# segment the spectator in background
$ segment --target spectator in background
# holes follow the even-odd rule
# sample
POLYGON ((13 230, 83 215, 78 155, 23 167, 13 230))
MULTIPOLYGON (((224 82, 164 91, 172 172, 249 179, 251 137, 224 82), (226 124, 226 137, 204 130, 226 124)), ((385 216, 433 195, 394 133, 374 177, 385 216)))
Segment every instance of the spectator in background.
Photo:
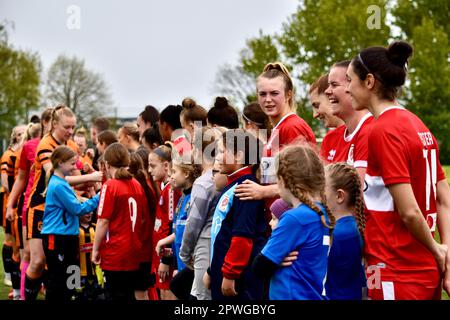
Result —
POLYGON ((144 110, 138 115, 137 120, 137 125, 139 133, 141 140, 143 137, 144 132, 148 129, 154 128, 157 124, 159 119, 159 111, 154 107, 150 105, 147 105, 144 110))

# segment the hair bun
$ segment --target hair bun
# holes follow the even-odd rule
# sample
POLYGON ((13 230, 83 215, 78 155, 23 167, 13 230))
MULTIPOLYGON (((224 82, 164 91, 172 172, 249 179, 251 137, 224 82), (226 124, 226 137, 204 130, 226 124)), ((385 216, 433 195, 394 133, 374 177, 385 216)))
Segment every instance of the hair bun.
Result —
POLYGON ((394 63, 396 65, 401 66, 399 67, 404 67, 407 62, 409 57, 413 54, 413 50, 412 46, 408 43, 404 41, 396 41, 392 43, 391 43, 387 49, 387 53, 388 59, 394 63))
POLYGON ((214 104, 214 107, 219 108, 226 108, 229 104, 228 105, 228 100, 224 97, 217 97, 214 104))
POLYGON ((290 74, 287 68, 283 63, 279 62, 275 62, 271 63, 267 63, 264 68, 263 71, 264 72, 272 70, 277 70, 285 74, 289 77, 290 77, 290 74))
POLYGON ((196 102, 192 99, 190 98, 186 98, 184 99, 183 99, 182 103, 182 107, 185 109, 191 109, 195 107, 196 106, 196 102))

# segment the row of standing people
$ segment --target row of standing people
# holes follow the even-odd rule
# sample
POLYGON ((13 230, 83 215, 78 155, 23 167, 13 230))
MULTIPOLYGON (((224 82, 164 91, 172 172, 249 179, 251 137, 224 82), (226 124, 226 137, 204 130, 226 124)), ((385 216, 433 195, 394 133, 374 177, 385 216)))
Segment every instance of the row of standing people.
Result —
MULTIPOLYGON (((158 131, 164 140, 171 140, 174 144, 154 148, 156 132, 153 126, 142 133, 151 151, 148 157, 148 170, 154 181, 164 183, 153 221, 155 232, 151 241, 154 252, 141 260, 149 261, 162 297, 171 299, 173 291, 178 297, 214 298, 260 299, 264 296, 265 280, 270 279, 269 298, 278 299, 360 298, 365 276, 359 260, 364 256, 367 268, 376 271, 376 282, 367 287, 371 299, 423 299, 440 298, 441 280, 448 291, 447 260, 449 189, 440 165, 437 142, 429 131, 417 117, 399 106, 395 99, 398 89, 405 81, 407 60, 413 49, 406 43, 396 42, 387 48, 375 47, 365 49, 351 61, 338 63, 332 66, 328 75, 318 80, 310 89, 315 116, 324 120, 325 126, 338 128, 329 132, 323 141, 320 153, 324 162, 346 161, 347 165, 332 165, 325 167, 311 147, 300 146, 301 141, 315 145, 314 135, 308 125, 294 113, 294 88, 288 72, 282 64, 269 64, 257 80, 258 104, 274 127, 263 147, 247 133, 237 130, 226 133, 213 128, 202 130, 200 147, 192 157, 201 157, 202 167, 171 158, 171 146, 180 154, 189 153, 191 142, 195 142, 196 121, 209 119, 210 114, 191 100, 184 100, 185 108, 170 106, 160 114, 158 131), (273 200, 280 196, 292 208, 281 215, 279 223, 270 236, 268 230, 268 213, 273 200), (227 183, 220 195, 212 190, 221 188, 211 182, 213 173, 227 176, 227 183), (214 141, 217 148, 213 158, 205 159, 205 150, 214 141), (181 126, 194 136, 192 140, 173 133, 181 126), (437 244, 432 237, 437 224, 444 245, 437 244), (173 243, 173 252, 163 249, 173 243), (296 141, 298 146, 282 148, 296 141), (207 144, 203 141, 205 136, 211 137, 207 144), (239 148, 238 139, 246 142, 239 148), (364 190, 365 208, 361 197, 364 190), (263 165, 258 172, 259 159, 263 165)), ((115 287, 130 283, 137 285, 126 292, 143 288, 137 288, 151 272, 139 264, 133 266, 130 281, 115 273, 108 275, 115 287)), ((131 149, 139 149, 130 127, 119 129, 119 141, 131 149)), ((243 118, 257 136, 265 121, 253 118, 244 112, 243 118)), ((81 177, 66 178, 72 184, 99 180, 103 175, 93 172, 81 177)), ((59 117, 55 123, 56 131, 61 124, 60 138, 68 142, 71 136, 62 129, 75 126, 62 124, 59 117)), ((94 243, 93 262, 101 263, 101 240, 94 243)), ((106 168, 126 168, 130 162, 123 159, 115 166, 104 159, 106 168)), ((105 236, 111 225, 99 227, 95 237, 105 236)), ((50 152, 36 152, 40 160, 50 162, 50 152)), ((138 129, 145 126, 145 112, 138 117, 138 129)), ((101 222, 111 220, 111 214, 102 219, 102 205, 97 214, 101 222)), ((137 245, 150 240, 148 235, 132 242, 137 245)), ((115 172, 104 171, 104 176, 115 177, 115 172)), ((160 191, 151 183, 153 195, 160 191)), ((29 284, 32 279, 30 270, 26 278, 29 284)), ((135 222, 130 212, 131 229, 135 222)), ((135 208, 132 200, 127 209, 135 208)), ((147 193, 146 204, 151 202, 147 193)), ((112 268, 105 265, 104 272, 112 268)))

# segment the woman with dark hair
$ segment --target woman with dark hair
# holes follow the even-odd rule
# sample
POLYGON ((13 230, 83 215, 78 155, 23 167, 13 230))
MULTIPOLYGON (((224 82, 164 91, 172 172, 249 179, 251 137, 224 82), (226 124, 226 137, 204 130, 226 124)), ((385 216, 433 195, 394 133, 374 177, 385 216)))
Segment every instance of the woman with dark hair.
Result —
POLYGON ((161 112, 159 122, 159 131, 162 138, 164 142, 169 141, 174 144, 174 148, 181 156, 185 152, 191 150, 191 145, 188 140, 185 136, 183 132, 180 120, 180 115, 183 110, 183 107, 179 105, 169 105, 161 112))
POLYGON ((235 109, 229 104, 228 100, 224 97, 216 97, 214 105, 208 112, 207 117, 207 121, 208 125, 213 127, 216 126, 220 126, 225 127, 229 129, 235 129, 239 128, 239 122, 238 115, 235 109))
POLYGON ((450 222, 450 189, 440 163, 438 143, 430 131, 418 117, 401 106, 396 99, 407 75, 407 62, 414 49, 407 43, 402 41, 395 41, 387 47, 370 47, 363 50, 353 59, 347 71, 348 83, 347 90, 351 95, 354 107, 366 106, 376 119, 368 138, 369 152, 367 171, 365 177, 366 188, 364 194, 367 219, 365 233, 365 257, 369 268, 377 268, 381 276, 381 288, 369 288, 369 298, 378 300, 399 299, 440 299, 442 275, 444 274, 444 288, 448 293, 450 289, 450 258, 448 253, 450 222), (443 244, 439 244, 432 238, 437 224, 443 244))

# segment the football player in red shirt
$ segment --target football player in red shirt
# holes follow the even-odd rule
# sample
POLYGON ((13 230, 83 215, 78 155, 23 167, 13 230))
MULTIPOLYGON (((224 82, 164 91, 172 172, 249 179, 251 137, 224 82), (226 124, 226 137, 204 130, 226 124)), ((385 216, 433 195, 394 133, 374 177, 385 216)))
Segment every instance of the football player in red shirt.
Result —
POLYGON ((417 116, 400 106, 395 98, 406 77, 406 64, 414 49, 406 42, 395 41, 388 48, 380 47, 372 47, 362 50, 353 60, 347 71, 349 83, 347 90, 351 96, 355 107, 366 106, 376 119, 368 138, 369 144, 368 166, 365 178, 366 186, 364 195, 367 211, 365 256, 370 270, 375 272, 368 272, 368 284, 370 299, 440 299, 442 275, 444 271, 444 288, 448 293, 450 289, 448 247, 450 240, 450 189, 439 161, 439 148, 436 140, 430 131, 417 116), (439 244, 433 239, 436 221, 443 244, 439 244), (371 282, 372 274, 378 274, 381 281, 371 282))
POLYGON ((315 145, 316 141, 314 133, 307 123, 295 113, 296 108, 295 103, 293 82, 287 69, 282 63, 277 62, 267 64, 264 69, 262 74, 257 78, 257 95, 260 106, 267 115, 272 123, 273 129, 269 138, 263 149, 263 156, 261 160, 261 186, 253 181, 247 180, 235 188, 235 194, 242 200, 256 200, 267 199, 266 207, 269 208, 272 202, 279 197, 278 188, 276 184, 275 163, 275 156, 284 146, 293 142, 304 142, 315 145))
POLYGON ((320 157, 326 162, 333 162, 336 152, 336 147, 338 144, 339 139, 343 138, 346 127, 343 120, 333 114, 331 104, 328 98, 325 94, 325 91, 328 87, 328 74, 325 74, 320 77, 311 85, 309 90, 310 100, 312 105, 313 115, 314 118, 322 121, 325 128, 330 129, 323 139, 320 149, 320 157))
POLYGON ((106 287, 110 300, 135 300, 135 289, 139 284, 135 282, 140 281, 139 272, 140 264, 145 256, 144 250, 150 248, 145 248, 146 240, 143 228, 149 224, 144 220, 149 218, 149 208, 145 192, 141 185, 126 168, 130 162, 130 157, 126 148, 119 143, 113 143, 105 150, 104 157, 108 181, 103 184, 97 213, 98 217, 92 255, 92 262, 99 264, 104 272, 106 287))
POLYGON ((372 115, 364 108, 355 109, 352 105, 351 97, 345 89, 348 83, 346 76, 346 72, 350 61, 346 60, 334 64, 331 68, 328 77, 328 87, 325 92, 331 104, 333 114, 344 121, 345 126, 342 130, 341 135, 336 141, 335 150, 330 162, 346 162, 356 168, 361 178, 361 182, 363 182, 365 173, 367 166, 367 157, 368 149, 367 138, 370 128, 370 124, 373 120, 372 115))

